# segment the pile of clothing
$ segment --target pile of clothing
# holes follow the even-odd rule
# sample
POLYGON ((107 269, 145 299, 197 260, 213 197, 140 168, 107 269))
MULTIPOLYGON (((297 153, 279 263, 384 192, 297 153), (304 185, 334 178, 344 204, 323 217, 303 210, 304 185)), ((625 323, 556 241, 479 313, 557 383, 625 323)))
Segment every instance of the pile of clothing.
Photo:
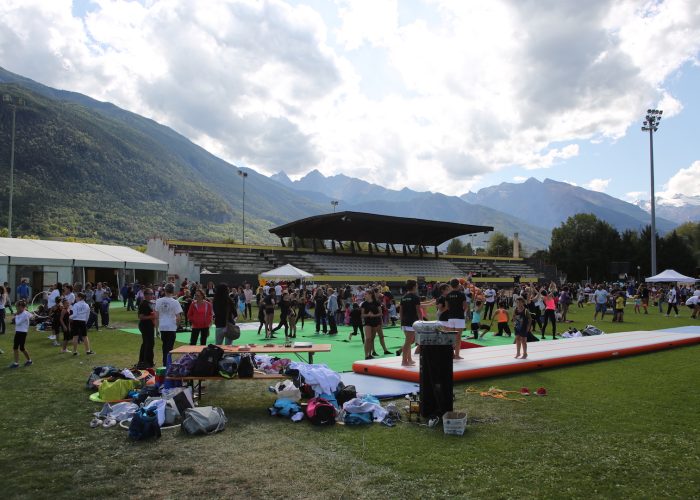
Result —
POLYGON ((371 395, 364 395, 359 398, 354 385, 345 386, 337 373, 331 370, 325 365, 313 365, 295 362, 291 364, 286 373, 291 379, 280 382, 268 389, 276 396, 276 400, 268 410, 270 415, 288 418, 297 423, 306 417, 314 425, 332 425, 338 422, 348 425, 370 424, 374 422, 380 422, 393 427, 393 422, 400 419, 400 414, 397 409, 392 413, 381 405, 378 399, 371 395), (301 403, 302 399, 307 399, 307 403, 301 403))

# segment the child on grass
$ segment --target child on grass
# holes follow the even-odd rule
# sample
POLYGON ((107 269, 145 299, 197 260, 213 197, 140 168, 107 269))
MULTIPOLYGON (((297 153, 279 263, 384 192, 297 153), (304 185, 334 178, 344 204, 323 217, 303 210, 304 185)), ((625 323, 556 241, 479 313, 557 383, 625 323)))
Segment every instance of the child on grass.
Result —
POLYGON ((624 291, 617 294, 615 301, 615 313, 612 321, 623 322, 623 318, 625 302, 624 291))
POLYGON ((15 332, 13 346, 14 362, 8 367, 12 369, 19 367, 19 352, 22 352, 26 359, 24 366, 28 366, 32 365, 32 361, 28 351, 26 350, 25 346, 27 334, 29 329, 30 321, 33 316, 31 313, 26 310, 26 303, 23 299, 17 302, 17 312, 13 318, 13 322, 15 325, 15 332))
POLYGON ((641 313, 640 307, 641 305, 641 299, 639 295, 635 295, 634 298, 634 310, 635 314, 641 313))
POLYGON ((349 334, 348 342, 353 338, 351 337, 359 332, 360 333, 363 344, 365 340, 364 333, 362 323, 362 312, 357 302, 354 302, 350 311, 350 325, 353 329, 352 333, 349 334))

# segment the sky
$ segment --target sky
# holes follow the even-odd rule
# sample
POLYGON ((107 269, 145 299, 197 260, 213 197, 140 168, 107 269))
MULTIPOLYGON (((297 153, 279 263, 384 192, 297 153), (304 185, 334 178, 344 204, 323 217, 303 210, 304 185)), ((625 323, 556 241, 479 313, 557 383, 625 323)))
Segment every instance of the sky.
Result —
POLYGON ((282 170, 295 179, 316 168, 327 176, 342 173, 389 187, 458 194, 503 182, 521 182, 530 177, 562 180, 631 201, 649 198, 649 135, 640 130, 647 108, 664 109, 661 125, 654 137, 656 190, 665 200, 700 194, 700 152, 697 139, 700 104, 700 3, 696 0, 639 1, 623 0, 351 0, 206 0, 3 0, 0 4, 0 66, 50 86, 80 92, 162 122, 229 162, 270 175, 282 170))

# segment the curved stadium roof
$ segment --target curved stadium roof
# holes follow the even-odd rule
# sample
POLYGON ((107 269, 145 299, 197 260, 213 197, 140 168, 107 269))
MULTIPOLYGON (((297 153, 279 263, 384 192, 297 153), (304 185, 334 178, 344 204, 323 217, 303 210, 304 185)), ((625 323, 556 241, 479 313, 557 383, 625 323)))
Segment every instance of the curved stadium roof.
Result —
POLYGON ((295 237, 305 239, 331 240, 414 245, 435 246, 461 235, 493 231, 493 227, 411 218, 399 217, 349 211, 313 216, 299 220, 268 230, 279 237, 295 237))

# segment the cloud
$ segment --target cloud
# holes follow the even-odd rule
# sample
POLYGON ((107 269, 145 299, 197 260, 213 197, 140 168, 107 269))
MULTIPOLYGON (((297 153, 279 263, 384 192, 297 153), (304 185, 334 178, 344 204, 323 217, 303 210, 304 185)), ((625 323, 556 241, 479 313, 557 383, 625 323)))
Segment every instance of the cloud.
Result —
POLYGON ((623 200, 633 203, 639 201, 648 199, 650 197, 646 191, 631 191, 633 192, 628 192, 623 195, 623 200))
POLYGON ((654 104, 664 108, 664 117, 680 113, 683 106, 665 86, 666 79, 686 62, 695 61, 700 50, 700 10, 692 0, 671 0, 641 4, 635 0, 593 0, 584 7, 574 0, 536 2, 427 0, 419 3, 390 0, 339 0, 318 11, 302 4, 291 5, 280 0, 210 0, 202 3, 183 0, 95 0, 84 18, 73 16, 71 0, 6 0, 0 4, 0 60, 6 68, 49 85, 81 92, 158 120, 228 160, 270 173, 282 170, 294 176, 316 168, 328 175, 343 173, 397 188, 429 189, 450 194, 463 193, 486 174, 515 165, 527 169, 548 168, 578 155, 581 142, 617 140, 654 104))
POLYGON ((671 177, 668 182, 664 185, 662 190, 656 193, 656 197, 664 203, 671 205, 681 205, 685 203, 684 198, 694 197, 696 200, 700 198, 700 160, 693 162, 688 168, 682 168, 671 177))
POLYGON ((611 181, 611 178, 605 179, 599 178, 595 178, 583 186, 588 189, 599 192, 605 192, 607 188, 611 181))

